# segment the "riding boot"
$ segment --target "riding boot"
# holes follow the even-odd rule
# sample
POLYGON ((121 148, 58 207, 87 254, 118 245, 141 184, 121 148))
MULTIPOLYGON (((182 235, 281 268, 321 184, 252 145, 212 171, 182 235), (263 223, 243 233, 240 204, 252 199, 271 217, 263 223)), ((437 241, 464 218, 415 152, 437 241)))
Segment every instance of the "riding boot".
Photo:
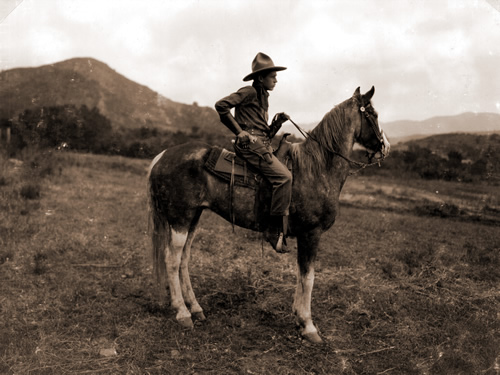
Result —
POLYGON ((287 248, 286 240, 286 236, 288 224, 288 216, 275 216, 270 216, 269 224, 265 232, 265 236, 266 240, 270 243, 276 252, 281 253, 288 253, 289 251, 287 248))

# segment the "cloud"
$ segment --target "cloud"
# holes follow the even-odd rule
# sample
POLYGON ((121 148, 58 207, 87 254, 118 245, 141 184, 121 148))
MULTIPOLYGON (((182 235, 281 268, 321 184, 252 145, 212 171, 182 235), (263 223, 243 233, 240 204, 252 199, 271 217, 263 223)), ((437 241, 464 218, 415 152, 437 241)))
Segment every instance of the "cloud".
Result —
POLYGON ((461 111, 498 111, 500 71, 497 67, 500 54, 500 13, 485 1, 382 0, 374 2, 355 0, 268 0, 236 1, 224 0, 198 1, 124 0, 120 1, 82 0, 25 0, 0 25, 0 69, 47 64, 74 57, 88 56, 101 60, 120 73, 176 101, 212 106, 215 101, 244 85, 242 78, 250 72, 252 59, 258 51, 268 53, 277 64, 287 66, 288 70, 278 73, 278 84, 270 99, 270 112, 287 111, 300 123, 316 122, 336 104, 348 98, 358 85, 365 91, 375 84, 376 92, 374 99, 381 120, 413 119, 420 120, 437 115, 455 114, 461 111))

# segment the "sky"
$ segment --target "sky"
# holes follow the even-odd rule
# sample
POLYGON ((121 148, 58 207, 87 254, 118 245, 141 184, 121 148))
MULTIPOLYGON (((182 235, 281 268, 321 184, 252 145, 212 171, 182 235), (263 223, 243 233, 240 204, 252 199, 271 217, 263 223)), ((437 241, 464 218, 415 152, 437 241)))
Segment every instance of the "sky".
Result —
POLYGON ((278 73, 278 84, 270 96, 270 114, 285 112, 300 125, 315 124, 335 105, 349 98, 359 85, 363 93, 375 86, 373 101, 381 122, 401 120, 423 120, 436 116, 456 115, 465 112, 490 112, 500 114, 500 0, 203 0, 0 0, 0 70, 46 65, 76 57, 89 57, 102 61, 119 73, 177 102, 213 107, 216 101, 247 84, 241 79, 251 72, 251 63, 258 51, 268 54, 275 64, 289 68, 278 73))

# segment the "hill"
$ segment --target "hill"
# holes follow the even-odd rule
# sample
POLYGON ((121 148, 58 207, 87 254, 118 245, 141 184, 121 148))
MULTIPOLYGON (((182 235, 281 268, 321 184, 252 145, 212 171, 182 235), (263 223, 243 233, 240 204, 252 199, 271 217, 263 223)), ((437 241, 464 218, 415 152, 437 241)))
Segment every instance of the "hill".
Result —
POLYGON ((488 154, 488 158, 492 158, 496 155, 500 155, 500 134, 477 134, 455 133, 449 134, 441 134, 430 136, 424 138, 413 140, 397 145, 395 149, 400 150, 411 148, 415 146, 432 150, 433 153, 444 157, 453 151, 461 153, 464 159, 476 160, 484 155, 488 154))
MULTIPOLYGON (((230 135, 220 123, 217 113, 211 107, 201 107, 194 103, 190 105, 176 102, 166 98, 145 86, 130 80, 117 72, 104 63, 91 58, 74 58, 69 60, 34 68, 18 68, 0 72, 0 118, 13 118, 25 110, 51 106, 74 105, 78 107, 85 105, 89 108, 97 108, 99 112, 111 121, 112 126, 115 130, 126 129, 137 129, 145 127, 174 132, 192 133, 202 129, 206 133, 230 135)), ((465 132, 469 133, 492 132, 500 132, 500 114, 490 113, 465 113, 455 116, 440 116, 421 121, 406 120, 381 123, 392 144, 424 138, 430 135, 465 132)), ((309 130, 317 124, 305 126, 309 130)))
POLYGON ((97 107, 101 114, 111 120, 114 129, 130 129, 144 127, 153 127, 163 130, 175 131, 179 130, 186 131, 199 128, 221 132, 225 128, 220 125, 217 113, 212 108, 178 103, 166 98, 146 87, 130 80, 115 71, 105 64, 92 58, 76 58, 35 68, 18 68, 0 72, 0 118, 13 118, 26 109, 72 104, 78 107, 84 105, 90 108, 97 107))
POLYGON ((385 123, 381 123, 384 130, 388 135, 393 143, 408 141, 412 139, 416 139, 435 134, 458 133, 462 132, 467 133, 500 132, 500 114, 490 113, 468 113, 452 116, 441 116, 435 117, 422 121, 416 121, 404 120, 385 123))

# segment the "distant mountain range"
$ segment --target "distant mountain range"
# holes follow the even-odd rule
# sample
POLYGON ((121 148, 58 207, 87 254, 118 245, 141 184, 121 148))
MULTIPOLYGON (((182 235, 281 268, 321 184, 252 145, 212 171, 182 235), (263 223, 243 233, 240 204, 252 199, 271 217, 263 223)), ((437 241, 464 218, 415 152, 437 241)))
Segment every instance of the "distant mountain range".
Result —
POLYGON ((461 133, 500 133, 500 114, 490 113, 469 113, 471 112, 453 116, 443 116, 435 117, 422 121, 413 121, 407 120, 381 123, 381 125, 391 141, 395 143, 405 142, 438 134, 461 133))
MULTIPOLYGON (((76 58, 35 68, 18 68, 0 72, 0 118, 13 118, 26 109, 33 109, 45 106, 56 106, 71 104, 78 106, 85 105, 90 108, 97 107, 102 115, 110 119, 115 129, 128 129, 146 126, 165 130, 189 132, 196 128, 221 133, 228 131, 220 124, 218 116, 214 109, 193 104, 178 103, 166 98, 146 87, 130 80, 118 73, 102 62, 89 58, 76 58)), ((469 133, 500 132, 500 114, 488 113, 465 113, 460 115, 435 117, 422 121, 396 121, 381 124, 393 144, 437 134, 465 132, 469 133)))
POLYGON ((75 58, 54 64, 33 68, 19 68, 0 72, 0 118, 13 118, 26 109, 32 109, 44 106, 59 106, 72 103, 78 107, 85 105, 90 108, 97 107, 102 115, 110 119, 114 128, 138 128, 144 126, 174 131, 189 131, 195 127, 223 131, 224 127, 220 125, 217 113, 212 108, 178 103, 166 98, 146 87, 130 80, 115 71, 105 64, 92 58, 75 58))
MULTIPOLYGON (((500 134, 500 114, 490 113, 469 113, 458 114, 460 115, 434 117, 423 121, 402 120, 390 122, 380 122, 380 124, 392 144, 404 143, 428 137, 434 135, 462 133, 479 134, 489 134, 496 133, 500 134)), ((297 130, 290 126, 286 129, 291 132, 300 139, 303 138, 297 130)), ((317 122, 303 125, 303 129, 313 129, 317 124, 317 122)))

